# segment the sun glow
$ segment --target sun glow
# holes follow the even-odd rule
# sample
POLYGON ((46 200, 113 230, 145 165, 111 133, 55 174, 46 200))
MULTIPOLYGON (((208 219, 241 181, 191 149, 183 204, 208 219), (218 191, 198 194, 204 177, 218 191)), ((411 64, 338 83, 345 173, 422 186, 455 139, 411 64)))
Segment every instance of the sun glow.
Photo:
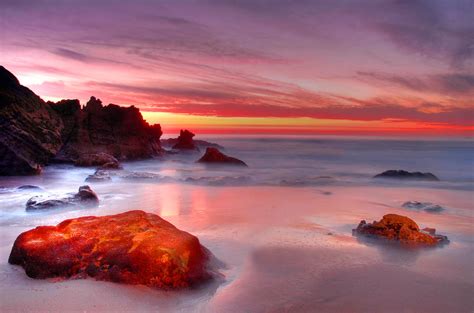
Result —
POLYGON ((165 138, 172 134, 179 133, 180 129, 188 128, 198 133, 214 134, 249 134, 254 133, 283 134, 366 134, 376 135, 399 134, 413 135, 422 133, 426 135, 468 135, 472 134, 474 127, 468 126, 458 126, 398 120, 385 120, 367 121, 323 119, 319 119, 304 117, 297 118, 255 117, 229 117, 207 116, 162 112, 149 112, 141 112, 145 120, 152 124, 159 123, 162 127, 165 138))

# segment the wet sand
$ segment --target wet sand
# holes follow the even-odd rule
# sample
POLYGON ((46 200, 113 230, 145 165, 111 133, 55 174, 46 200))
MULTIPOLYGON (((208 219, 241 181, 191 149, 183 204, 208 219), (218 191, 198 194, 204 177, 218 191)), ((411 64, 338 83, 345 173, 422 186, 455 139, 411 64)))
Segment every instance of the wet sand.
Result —
MULTIPOLYGON (((31 194, 15 192, 1 195, 2 203, 0 254, 0 312, 35 311, 141 312, 148 311, 173 312, 442 312, 471 312, 474 308, 474 236, 471 192, 461 190, 434 190, 430 188, 371 186, 349 187, 343 186, 292 187, 247 186, 243 187, 216 187, 179 184, 159 184, 136 182, 90 184, 102 200, 97 209, 65 210, 36 213, 25 213, 23 204, 31 194), (140 209, 158 214, 180 228, 198 236, 200 240, 225 266, 220 270, 222 278, 194 290, 176 291, 160 291, 141 286, 128 286, 89 279, 57 281, 29 279, 20 267, 6 264, 12 243, 18 234, 35 226, 55 224, 67 218, 86 215, 104 215, 122 212, 133 209, 140 209), (350 234, 361 219, 377 220, 389 212, 410 216, 422 227, 433 227, 450 238, 451 243, 443 247, 431 249, 406 249, 382 243, 357 239, 350 234), (402 203, 410 200, 428 201, 441 204, 448 209, 439 214, 414 211, 400 208, 402 203)), ((77 182, 73 179, 56 188, 74 190, 77 182)), ((52 181, 43 181, 50 189, 54 185, 52 181)))

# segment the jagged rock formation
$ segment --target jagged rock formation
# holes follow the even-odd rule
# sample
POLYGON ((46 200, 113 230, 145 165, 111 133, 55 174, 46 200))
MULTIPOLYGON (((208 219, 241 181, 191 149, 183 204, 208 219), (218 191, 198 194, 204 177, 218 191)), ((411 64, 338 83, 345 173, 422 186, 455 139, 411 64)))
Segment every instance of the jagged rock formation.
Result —
POLYGON ((57 161, 75 162, 80 159, 82 155, 106 153, 120 160, 126 160, 150 158, 161 154, 161 148, 159 139, 162 134, 160 124, 150 125, 145 121, 137 108, 133 106, 127 108, 112 104, 103 106, 101 101, 92 96, 83 109, 79 109, 73 100, 62 101, 51 105, 63 119, 66 133, 63 134, 64 144, 56 158, 57 161))
POLYGON ((63 127, 63 122, 51 107, 29 89, 21 85, 15 76, 0 65, 0 175, 27 175, 40 173, 43 165, 58 152, 62 145, 61 134, 63 127))
MULTIPOLYGON (((50 102, 46 103, 29 89, 21 85, 15 76, 3 67, 0 67, 0 175, 19 175, 38 174, 44 165, 51 161, 73 163, 81 159, 83 155, 98 155, 107 154, 119 160, 127 160, 148 158, 160 155, 162 151, 159 140, 162 133, 160 125, 149 125, 136 107, 122 107, 111 104, 103 106, 100 100, 92 97, 83 109, 78 100, 63 100, 56 103, 50 102)), ((106 164, 102 162, 96 166, 106 164)))
POLYGON ((374 178, 388 178, 397 179, 418 180, 439 181, 439 178, 434 175, 435 174, 430 173, 414 172, 410 172, 403 170, 388 170, 384 172, 376 175, 375 174, 374 178))
MULTIPOLYGON (((194 145, 199 149, 205 149, 209 147, 212 147, 220 149, 224 149, 224 147, 218 144, 210 142, 203 140, 195 139, 193 138, 194 145)), ((175 138, 160 139, 161 145, 162 147, 171 149, 178 143, 179 137, 175 138)))
POLYGON ((208 266, 210 255, 195 236, 180 230, 159 216, 141 211, 130 211, 121 214, 97 217, 89 216, 66 220, 55 226, 41 226, 20 234, 15 241, 8 262, 12 264, 21 265, 29 277, 38 278, 60 277, 65 278, 84 278, 88 276, 100 280, 129 284, 138 284, 167 289, 186 287, 211 278, 208 266))
POLYGON ((187 130, 181 130, 178 138, 176 144, 174 144, 172 148, 174 149, 181 150, 199 150, 194 141, 193 138, 195 134, 187 130))
POLYGON ((224 154, 217 149, 215 148, 211 147, 207 148, 205 153, 197 162, 201 163, 220 164, 237 165, 242 166, 246 166, 248 165, 244 162, 236 158, 228 156, 224 154))
POLYGON ((448 237, 441 235, 436 235, 434 229, 426 228, 421 232, 419 226, 411 219, 405 216, 394 214, 387 214, 379 221, 375 221, 372 223, 367 223, 364 219, 360 222, 356 229, 353 229, 353 235, 361 235, 378 238, 382 238, 390 240, 394 240, 406 245, 434 246, 435 245, 449 242, 448 237))

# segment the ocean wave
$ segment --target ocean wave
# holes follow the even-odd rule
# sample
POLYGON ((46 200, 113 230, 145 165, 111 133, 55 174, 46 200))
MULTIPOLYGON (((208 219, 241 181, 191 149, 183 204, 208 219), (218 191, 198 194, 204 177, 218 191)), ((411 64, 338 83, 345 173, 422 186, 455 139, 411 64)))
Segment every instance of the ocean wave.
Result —
POLYGON ((215 186, 233 186, 237 185, 238 186, 251 184, 254 181, 250 177, 246 176, 212 176, 208 177, 197 177, 199 178, 192 177, 184 178, 183 182, 195 184, 199 184, 215 186))
POLYGON ((337 183, 338 181, 337 179, 331 176, 316 176, 318 177, 296 178, 290 178, 282 179, 280 180, 278 185, 285 186, 310 186, 331 185, 337 183))

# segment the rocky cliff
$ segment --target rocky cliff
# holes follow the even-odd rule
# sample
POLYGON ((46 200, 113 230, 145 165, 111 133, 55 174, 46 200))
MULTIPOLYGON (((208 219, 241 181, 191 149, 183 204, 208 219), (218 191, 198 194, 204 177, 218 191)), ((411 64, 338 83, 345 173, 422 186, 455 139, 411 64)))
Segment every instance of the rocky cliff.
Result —
POLYGON ((0 175, 21 175, 36 174, 40 172, 43 165, 58 152, 62 145, 61 134, 63 130, 63 123, 61 119, 50 106, 28 88, 21 86, 17 78, 2 66, 0 66, 0 175))
POLYGON ((21 175, 36 174, 40 172, 43 165, 51 161, 74 162, 84 154, 91 154, 106 153, 120 160, 127 160, 149 158, 161 154, 160 137, 162 133, 160 125, 149 125, 143 118, 138 108, 134 107, 123 107, 112 104, 104 106, 100 100, 92 97, 82 109, 78 100, 63 100, 56 103, 50 102, 46 103, 32 91, 21 85, 16 77, 5 68, 0 66, 0 175, 21 175))
POLYGON ((62 135, 64 145, 54 160, 58 161, 73 162, 83 154, 106 153, 111 155, 120 160, 127 160, 148 158, 159 155, 161 151, 160 140, 162 133, 160 125, 149 125, 143 118, 138 108, 132 106, 127 108, 112 104, 105 106, 99 100, 92 96, 82 110, 75 100, 65 100, 50 105, 61 117, 64 124, 64 131, 62 135))

